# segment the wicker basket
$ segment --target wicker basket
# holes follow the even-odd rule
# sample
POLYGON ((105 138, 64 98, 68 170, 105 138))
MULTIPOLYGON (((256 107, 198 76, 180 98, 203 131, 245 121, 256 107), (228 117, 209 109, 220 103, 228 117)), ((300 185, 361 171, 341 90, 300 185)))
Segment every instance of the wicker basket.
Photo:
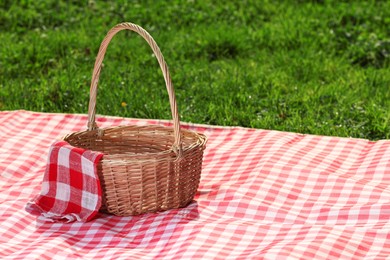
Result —
POLYGON ((103 152, 104 156, 98 166, 98 172, 103 192, 103 199, 102 210, 115 215, 121 216, 136 215, 151 212, 157 212, 175 208, 185 207, 192 201, 199 184, 202 165, 202 160, 207 138, 202 134, 180 128, 179 116, 173 87, 167 65, 157 45, 151 36, 143 28, 131 23, 122 23, 111 29, 104 39, 100 47, 94 67, 90 91, 90 98, 88 116, 88 130, 72 133, 64 137, 64 140, 74 146, 103 152), (120 126, 105 128, 98 128, 95 121, 95 111, 97 87, 103 60, 108 44, 116 33, 125 29, 136 32, 146 40, 152 49, 162 70, 168 92, 173 121, 173 128, 155 125, 139 126, 120 126))

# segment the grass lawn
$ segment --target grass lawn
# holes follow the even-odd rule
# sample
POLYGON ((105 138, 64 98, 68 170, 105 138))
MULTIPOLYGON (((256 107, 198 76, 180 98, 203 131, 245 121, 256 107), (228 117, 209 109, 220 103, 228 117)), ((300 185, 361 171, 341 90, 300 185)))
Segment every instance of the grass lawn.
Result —
MULTIPOLYGON (((165 57, 172 75, 182 121, 219 125, 232 125, 315 134, 373 139, 390 139, 390 1, 260 1, 256 0, 228 1, 115 1, 1 0, 0 5, 0 110, 23 109, 46 112, 87 113, 90 79, 97 50, 107 31, 117 23, 128 21, 141 25, 154 37, 165 57)), ((120 32, 113 40, 108 49, 100 80, 96 113, 129 117, 170 119, 170 112, 162 74, 147 44, 133 32, 120 32)))

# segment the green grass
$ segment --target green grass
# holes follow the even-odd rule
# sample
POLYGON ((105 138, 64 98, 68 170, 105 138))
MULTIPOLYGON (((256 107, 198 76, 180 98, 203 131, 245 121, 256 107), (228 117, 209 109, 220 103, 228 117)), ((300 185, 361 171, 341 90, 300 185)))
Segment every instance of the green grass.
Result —
MULTIPOLYGON (((50 1, 28 0, 20 1, 2 0, 0 4, 0 110, 24 109, 47 112, 86 113, 89 99, 89 83, 96 53, 101 41, 108 30, 117 23, 128 21, 136 23, 148 30, 158 43, 170 67, 182 121, 220 125, 231 125, 314 134, 357 137, 374 140, 390 139, 390 1, 250 1, 190 1, 50 1)), ((97 113, 129 117, 170 119, 168 100, 161 72, 147 44, 133 32, 120 32, 113 40, 108 49, 99 85, 97 113)))

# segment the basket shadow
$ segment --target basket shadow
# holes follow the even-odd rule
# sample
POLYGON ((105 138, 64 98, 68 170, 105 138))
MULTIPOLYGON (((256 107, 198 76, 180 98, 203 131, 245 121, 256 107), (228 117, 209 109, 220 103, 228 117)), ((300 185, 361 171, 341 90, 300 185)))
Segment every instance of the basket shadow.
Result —
POLYGON ((199 218, 198 204, 194 199, 185 207, 172 209, 160 212, 152 213, 147 213, 139 215, 133 216, 124 217, 116 216, 102 212, 99 212, 97 218, 108 219, 106 218, 115 219, 122 219, 122 221, 128 219, 129 223, 134 223, 141 222, 145 221, 149 219, 153 219, 155 221, 159 221, 163 224, 164 222, 168 222, 173 220, 178 221, 181 223, 186 223, 195 220, 199 218))

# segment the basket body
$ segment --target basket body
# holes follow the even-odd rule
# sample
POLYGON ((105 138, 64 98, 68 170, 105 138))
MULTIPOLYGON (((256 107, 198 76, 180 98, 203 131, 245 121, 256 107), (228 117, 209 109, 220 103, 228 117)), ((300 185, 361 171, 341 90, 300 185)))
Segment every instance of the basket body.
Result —
POLYGON ((104 156, 98 167, 98 174, 102 186, 103 196, 102 210, 115 215, 122 216, 137 215, 150 212, 157 212, 175 208, 185 207, 193 200, 200 181, 203 153, 205 148, 206 136, 187 130, 181 130, 182 138, 182 153, 180 158, 171 149, 175 137, 172 128, 151 125, 149 126, 121 126, 89 131, 76 132, 65 137, 64 140, 76 147, 103 152, 104 156))

